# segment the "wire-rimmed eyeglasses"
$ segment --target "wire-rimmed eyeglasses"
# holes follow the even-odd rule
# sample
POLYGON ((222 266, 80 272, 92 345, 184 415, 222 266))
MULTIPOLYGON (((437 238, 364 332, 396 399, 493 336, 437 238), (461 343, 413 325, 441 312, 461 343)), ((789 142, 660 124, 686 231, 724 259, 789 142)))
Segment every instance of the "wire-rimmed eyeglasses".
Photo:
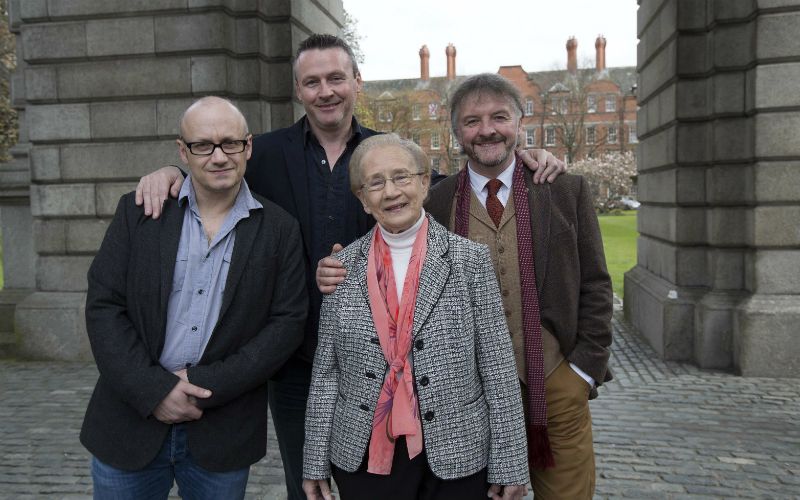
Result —
POLYGON ((412 173, 405 172, 396 174, 388 178, 384 177, 376 177, 370 180, 360 187, 370 192, 376 192, 384 189, 387 181, 391 181, 395 186, 399 187, 409 185, 414 177, 420 175, 424 175, 424 172, 412 173))

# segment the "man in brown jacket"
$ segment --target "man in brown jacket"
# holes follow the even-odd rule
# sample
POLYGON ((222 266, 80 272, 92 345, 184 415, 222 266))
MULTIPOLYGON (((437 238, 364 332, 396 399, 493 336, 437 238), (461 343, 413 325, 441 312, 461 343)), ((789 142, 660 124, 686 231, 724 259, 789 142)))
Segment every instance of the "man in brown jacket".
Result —
MULTIPOLYGON (((451 121, 453 130, 469 160, 460 173, 442 181, 432 189, 426 209, 442 224, 461 235, 487 245, 491 251, 511 335, 526 414, 531 479, 536 499, 590 499, 594 492, 595 472, 589 400, 597 395, 596 387, 612 378, 607 366, 611 341, 612 289, 604 258, 602 242, 588 184, 580 176, 561 175, 551 184, 533 184, 530 175, 514 155, 523 109, 519 93, 511 83, 497 74, 482 74, 466 79, 452 95, 451 121)), ((344 272, 333 259, 323 259, 317 272, 321 290, 328 292, 344 272)))

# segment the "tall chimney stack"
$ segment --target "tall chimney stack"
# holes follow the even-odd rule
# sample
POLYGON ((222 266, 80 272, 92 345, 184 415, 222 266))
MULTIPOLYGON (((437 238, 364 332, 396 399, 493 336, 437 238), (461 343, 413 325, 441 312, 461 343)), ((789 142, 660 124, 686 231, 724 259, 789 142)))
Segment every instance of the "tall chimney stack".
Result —
POLYGON ((596 50, 596 71, 599 73, 605 71, 606 67, 605 56, 606 40, 602 34, 597 37, 595 44, 596 50))
POLYGON ((575 37, 571 36, 568 40, 566 44, 567 54, 568 54, 567 67, 568 72, 573 75, 577 74, 577 47, 578 43, 575 37))
POLYGON ((445 52, 447 57, 447 80, 454 80, 456 75, 455 61, 456 55, 456 49, 451 42, 447 47, 445 52))
POLYGON ((420 80, 429 80, 429 63, 430 53, 427 45, 423 45, 419 51, 420 61, 420 80))

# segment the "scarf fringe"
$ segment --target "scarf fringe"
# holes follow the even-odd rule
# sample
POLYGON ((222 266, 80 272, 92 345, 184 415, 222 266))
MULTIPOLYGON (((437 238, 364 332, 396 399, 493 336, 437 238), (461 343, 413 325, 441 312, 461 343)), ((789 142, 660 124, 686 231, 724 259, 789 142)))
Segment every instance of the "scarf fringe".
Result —
POLYGON ((528 424, 527 429, 528 459, 530 468, 535 469, 545 469, 554 467, 555 463, 551 448, 546 426, 532 424, 528 424))

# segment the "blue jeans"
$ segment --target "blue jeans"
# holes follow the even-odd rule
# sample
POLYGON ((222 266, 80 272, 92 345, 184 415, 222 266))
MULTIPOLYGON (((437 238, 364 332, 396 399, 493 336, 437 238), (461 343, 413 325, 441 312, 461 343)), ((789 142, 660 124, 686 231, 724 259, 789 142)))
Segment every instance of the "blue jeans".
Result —
POLYGON ((172 426, 161 449, 155 459, 143 469, 135 471, 128 471, 115 468, 93 457, 91 465, 95 500, 166 500, 175 480, 178 484, 179 494, 185 500, 243 499, 249 475, 249 467, 229 472, 211 472, 200 467, 193 460, 187 446, 187 432, 184 424, 177 424, 172 426))
POLYGON ((283 464, 288 500, 305 500, 306 496, 302 489, 302 480, 305 413, 311 380, 311 364, 294 356, 268 382, 269 403, 283 464))

